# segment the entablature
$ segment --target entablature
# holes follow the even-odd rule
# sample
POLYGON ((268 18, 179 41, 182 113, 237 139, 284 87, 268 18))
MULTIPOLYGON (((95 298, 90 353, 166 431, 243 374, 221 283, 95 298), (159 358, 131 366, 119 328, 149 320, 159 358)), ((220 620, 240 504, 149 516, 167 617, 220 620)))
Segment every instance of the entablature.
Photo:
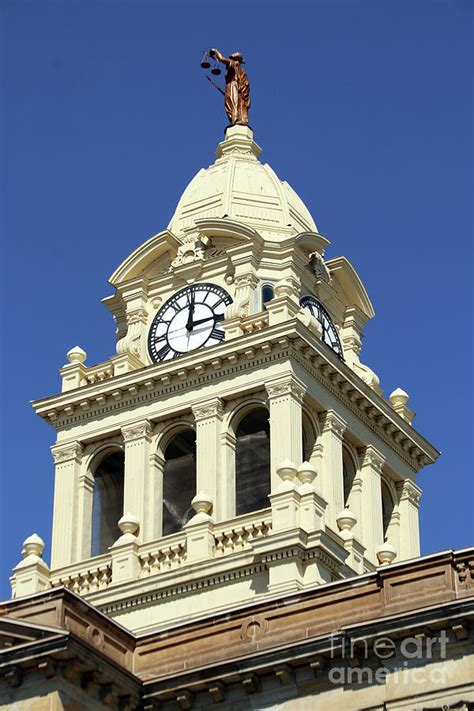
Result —
POLYGON ((219 397, 225 399, 232 396, 237 389, 241 393, 263 384, 261 367, 277 364, 279 373, 284 370, 293 371, 296 365, 302 369, 305 379, 309 376, 322 384, 321 393, 326 393, 346 408, 416 471, 426 464, 434 462, 439 454, 409 423, 401 418, 387 402, 367 385, 297 318, 264 328, 264 318, 259 323, 252 319, 252 331, 238 338, 202 351, 191 353, 174 360, 141 368, 34 402, 35 411, 67 438, 72 428, 111 414, 123 417, 130 410, 129 420, 147 416, 157 419, 156 402, 162 400, 159 417, 169 415, 170 408, 178 405, 169 398, 186 392, 186 408, 203 397, 201 388, 206 385, 218 386, 219 397), (235 377, 238 373, 243 376, 237 384, 235 377))

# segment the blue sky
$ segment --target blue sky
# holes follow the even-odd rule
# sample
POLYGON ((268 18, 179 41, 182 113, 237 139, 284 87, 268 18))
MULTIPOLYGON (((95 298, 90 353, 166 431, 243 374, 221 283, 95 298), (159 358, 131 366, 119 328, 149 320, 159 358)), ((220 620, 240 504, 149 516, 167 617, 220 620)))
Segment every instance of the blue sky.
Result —
POLYGON ((252 92, 251 124, 265 161, 300 194, 331 244, 326 256, 346 255, 357 269, 375 306, 376 318, 367 326, 362 357, 379 375, 386 395, 399 385, 409 392, 417 429, 444 453, 418 477, 424 492, 421 511, 423 553, 473 544, 472 363, 472 103, 471 80, 472 4, 466 1, 396 2, 263 2, 217 3, 81 1, 2 2, 3 70, 2 80, 2 383, 2 532, 1 597, 9 596, 8 575, 19 560, 22 540, 35 530, 49 545, 54 473, 50 451, 55 432, 34 415, 28 401, 60 391, 58 371, 69 348, 79 343, 88 353, 88 363, 98 363, 114 353, 114 324, 100 299, 112 292, 107 279, 123 258, 148 237, 166 227, 181 192, 198 169, 209 164, 227 123, 220 96, 207 82, 199 65, 202 49, 215 45, 226 54, 239 49, 245 56, 252 92))

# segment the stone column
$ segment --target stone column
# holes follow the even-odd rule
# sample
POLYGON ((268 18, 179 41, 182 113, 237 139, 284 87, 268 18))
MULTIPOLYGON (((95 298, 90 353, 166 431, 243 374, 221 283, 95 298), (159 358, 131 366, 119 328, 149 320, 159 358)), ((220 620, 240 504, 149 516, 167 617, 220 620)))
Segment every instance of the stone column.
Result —
POLYGON ((51 568, 55 569, 73 563, 75 555, 75 537, 76 533, 78 504, 77 497, 83 452, 83 446, 78 441, 64 445, 57 445, 51 448, 56 467, 55 480, 52 540, 51 557, 51 568))
POLYGON ((219 483, 221 439, 221 425, 224 412, 222 402, 219 398, 213 398, 191 408, 196 422, 196 434, 197 480, 196 485, 197 493, 207 495, 213 501, 213 516, 214 520, 220 520, 223 506, 219 483))
POLYGON ((301 463, 303 458, 302 443, 303 436, 302 425, 302 406, 305 389, 302 383, 300 383, 294 375, 291 374, 264 385, 268 394, 270 417, 270 447, 271 469, 271 492, 280 485, 277 469, 281 462, 287 460, 293 461, 297 466, 301 463))
POLYGON ((94 491, 94 478, 87 464, 87 458, 84 456, 80 469, 78 480, 78 485, 77 520, 74 535, 74 543, 73 560, 74 562, 86 559, 91 556, 92 529, 93 495, 94 491))
POLYGON ((219 482, 219 496, 218 496, 216 520, 225 520, 236 516, 236 493, 235 476, 236 436, 230 431, 221 433, 221 462, 219 482))
POLYGON ((122 427, 122 432, 125 448, 124 495, 124 513, 130 511, 137 517, 140 528, 140 538, 143 543, 152 540, 153 530, 154 509, 153 488, 150 479, 155 470, 150 466, 150 447, 152 432, 152 427, 148 419, 122 427))
POLYGON ((323 449, 321 480, 322 486, 322 493, 328 504, 326 511, 326 523, 333 531, 337 531, 336 517, 344 508, 343 461, 342 442, 346 427, 346 422, 333 410, 328 410, 320 416, 321 430, 321 438, 323 449))
POLYGON ((371 444, 359 451, 360 459, 360 477, 362 481, 362 503, 361 517, 362 543, 365 547, 367 560, 378 566, 376 550, 383 542, 382 497, 381 484, 381 475, 385 459, 379 451, 371 444))
POLYGON ((421 490, 415 483, 408 479, 396 485, 399 498, 398 510, 400 515, 399 540, 400 549, 397 551, 399 560, 414 558, 420 556, 419 527, 419 506, 421 498, 421 490))

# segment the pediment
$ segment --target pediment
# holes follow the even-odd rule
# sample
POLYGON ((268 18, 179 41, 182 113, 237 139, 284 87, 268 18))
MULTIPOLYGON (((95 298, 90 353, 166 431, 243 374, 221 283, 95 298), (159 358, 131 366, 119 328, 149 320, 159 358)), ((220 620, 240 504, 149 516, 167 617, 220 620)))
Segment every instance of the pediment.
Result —
POLYGON ((346 305, 357 305, 365 315, 368 320, 374 317, 375 313, 374 309, 366 290, 360 278, 352 264, 346 258, 341 256, 329 260, 325 263, 330 272, 331 276, 338 284, 345 296, 346 305))
POLYGON ((149 274, 151 268, 160 258, 164 257, 168 254, 170 263, 175 256, 178 250, 181 245, 181 241, 169 231, 165 230, 153 236, 141 245, 125 259, 119 267, 114 272, 109 279, 110 284, 116 287, 125 282, 149 274))

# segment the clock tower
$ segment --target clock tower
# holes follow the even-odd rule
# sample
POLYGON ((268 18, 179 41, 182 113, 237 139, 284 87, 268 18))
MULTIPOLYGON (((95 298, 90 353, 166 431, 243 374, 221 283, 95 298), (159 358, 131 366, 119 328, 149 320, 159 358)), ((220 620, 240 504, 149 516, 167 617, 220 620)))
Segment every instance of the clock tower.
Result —
POLYGON ((109 277, 113 292, 103 300, 117 324, 115 353, 104 363, 88 364, 83 349, 72 347, 61 370, 62 392, 34 402, 35 411, 58 432, 52 452, 56 469, 51 567, 41 560, 38 541, 25 542, 36 550, 16 567, 12 580, 14 597, 64 585, 133 632, 144 632, 279 594, 294 592, 368 573, 385 564, 419 556, 417 472, 439 454, 413 427, 407 394, 399 388, 385 399, 376 373, 360 359, 363 329, 375 313, 363 284, 347 257, 325 257, 330 241, 319 232, 310 213, 293 189, 259 159, 261 151, 247 125, 232 125, 217 148, 215 161, 190 180, 167 227, 139 246, 109 277))

